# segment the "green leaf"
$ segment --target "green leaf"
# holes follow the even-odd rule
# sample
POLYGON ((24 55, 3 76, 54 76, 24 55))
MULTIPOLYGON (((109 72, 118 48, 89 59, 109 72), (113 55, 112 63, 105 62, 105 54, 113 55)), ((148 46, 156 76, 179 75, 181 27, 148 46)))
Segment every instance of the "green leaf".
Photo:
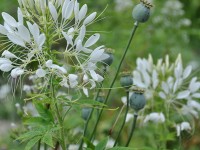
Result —
POLYGON ((114 148, 110 148, 106 150, 154 150, 151 148, 144 147, 142 148, 136 148, 122 147, 112 147, 114 148))
POLYGON ((16 140, 23 140, 24 141, 34 138, 35 136, 39 136, 43 134, 41 131, 30 131, 28 132, 27 132, 18 137, 16 140))
POLYGON ((83 139, 86 144, 87 144, 87 148, 89 148, 93 150, 94 150, 95 146, 94 146, 92 142, 91 144, 91 141, 85 137, 83 139))
POLYGON ((31 150, 31 149, 41 138, 41 136, 37 136, 33 138, 32 138, 27 144, 25 148, 25 150, 31 150))
POLYGON ((25 125, 40 126, 49 125, 49 121, 44 120, 42 117, 33 117, 29 118, 24 118, 23 124, 24 123, 25 125))
POLYGON ((48 132, 49 133, 46 133, 42 139, 42 143, 43 142, 50 146, 54 148, 53 139, 52 134, 48 132))
POLYGON ((104 150, 106 146, 108 139, 108 137, 98 143, 95 148, 95 150, 104 150))
POLYGON ((51 110, 49 110, 41 104, 39 103, 35 103, 35 106, 37 110, 41 117, 49 121, 53 121, 53 117, 50 111, 51 110))

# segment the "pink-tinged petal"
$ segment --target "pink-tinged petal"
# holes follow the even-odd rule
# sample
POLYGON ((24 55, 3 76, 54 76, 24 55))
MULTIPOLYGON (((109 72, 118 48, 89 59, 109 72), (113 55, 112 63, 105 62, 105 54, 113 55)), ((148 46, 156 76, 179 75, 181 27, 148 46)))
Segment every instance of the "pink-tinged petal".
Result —
POLYGON ((10 63, 7 63, 0 65, 0 70, 4 72, 9 72, 14 66, 13 67, 10 63))
POLYGON ((17 27, 17 23, 15 19, 10 15, 4 12, 3 11, 2 16, 3 18, 7 24, 13 27, 17 27))
POLYGON ((8 35, 7 33, 7 36, 12 43, 13 41, 13 43, 23 47, 26 47, 24 41, 19 37, 14 34, 9 33, 8 35))
POLYGON ((87 5, 85 3, 81 8, 78 14, 78 20, 79 22, 83 20, 83 18, 85 18, 87 11, 87 5))
POLYGON ((98 13, 94 12, 88 16, 84 21, 83 24, 86 25, 92 22, 96 16, 96 14, 98 13))
POLYGON ((18 30, 18 34, 20 37, 21 38, 25 41, 29 43, 31 41, 30 34, 29 30, 23 25, 19 25, 18 30))
POLYGON ((189 97, 190 93, 190 91, 188 90, 184 90, 186 91, 182 91, 178 93, 176 98, 179 99, 187 99, 189 97))
POLYGON ((4 26, 0 24, 0 34, 7 35, 8 32, 4 26))
POLYGON ((84 46, 85 48, 86 46, 86 48, 91 46, 95 44, 99 39, 100 38, 100 34, 95 34, 91 36, 86 42, 84 46))
POLYGON ((187 66, 183 73, 183 79, 185 79, 190 75, 192 70, 192 66, 187 66))
POLYGON ((58 14, 56 9, 54 5, 53 6, 52 2, 48 2, 50 3, 48 4, 50 12, 54 21, 56 22, 58 18, 58 14))
POLYGON ((4 57, 9 59, 10 58, 17 58, 17 56, 7 50, 6 50, 2 53, 2 57, 3 55, 4 57))

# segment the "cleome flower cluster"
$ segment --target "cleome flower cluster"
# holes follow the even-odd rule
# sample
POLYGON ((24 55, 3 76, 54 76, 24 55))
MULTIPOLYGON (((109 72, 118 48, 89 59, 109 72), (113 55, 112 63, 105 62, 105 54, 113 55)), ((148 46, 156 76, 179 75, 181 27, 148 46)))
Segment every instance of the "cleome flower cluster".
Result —
POLYGON ((10 72, 10 76, 14 79, 16 79, 23 75, 34 75, 38 79, 42 79, 48 83, 49 79, 52 75, 60 81, 60 86, 68 88, 76 88, 83 89, 84 94, 88 97, 88 89, 92 89, 96 87, 96 83, 100 82, 104 79, 98 72, 97 64, 110 56, 105 53, 105 46, 94 47, 100 37, 100 34, 96 33, 92 35, 88 35, 87 30, 87 26, 93 23, 96 19, 96 11, 88 15, 87 14, 88 9, 86 4, 81 7, 77 1, 78 0, 48 0, 50 1, 42 0, 18 0, 19 6, 17 13, 17 20, 7 13, 3 12, 2 15, 4 22, 0 27, 1 44, 2 54, 0 58, 0 70, 4 72, 10 72), (53 45, 58 45, 62 43, 66 44, 63 49, 55 49, 53 45))
POLYGON ((191 130, 191 126, 190 124, 191 118, 199 119, 200 105, 199 101, 200 95, 200 82, 197 77, 194 76, 194 71, 192 66, 190 65, 183 67, 181 55, 179 54, 175 62, 171 63, 168 55, 166 55, 165 59, 159 59, 155 65, 153 59, 151 55, 149 55, 148 59, 142 58, 138 58, 136 61, 137 66, 133 73, 133 84, 141 88, 145 88, 145 96, 147 100, 147 104, 143 112, 145 116, 143 122, 147 123, 150 121, 156 123, 164 123, 166 120, 171 121, 177 130, 177 136, 180 136, 180 131, 185 130, 191 130))

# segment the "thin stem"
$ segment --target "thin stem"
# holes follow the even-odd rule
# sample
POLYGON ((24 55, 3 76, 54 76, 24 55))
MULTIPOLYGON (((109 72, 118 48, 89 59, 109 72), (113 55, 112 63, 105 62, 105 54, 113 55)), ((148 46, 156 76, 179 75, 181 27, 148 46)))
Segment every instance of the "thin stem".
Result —
POLYGON ((41 144, 41 140, 38 141, 38 146, 37 150, 40 150, 41 144))
POLYGON ((126 144, 126 147, 128 147, 130 142, 132 138, 133 133, 135 128, 138 115, 136 112, 134 115, 134 118, 132 126, 131 132, 129 136, 128 140, 126 144))
POLYGON ((126 112, 125 113, 123 122, 121 127, 118 133, 118 135, 116 139, 113 147, 117 145, 121 132, 125 124, 127 115, 128 114, 129 106, 129 93, 127 90, 126 94, 127 92, 127 103, 126 112))
POLYGON ((60 132, 61 140, 60 139, 61 146, 63 150, 66 150, 65 141, 64 131, 63 124, 63 120, 60 114, 56 100, 55 91, 52 79, 53 77, 51 79, 51 84, 52 96, 54 104, 56 111, 55 110, 56 114, 56 117, 57 115, 58 122, 61 128, 60 132))
MULTIPOLYGON (((126 48, 122 57, 118 66, 117 71, 111 84, 109 88, 108 93, 104 102, 104 104, 106 104, 108 100, 110 94, 113 86, 116 80, 120 70, 122 64, 127 52, 129 48, 134 35, 136 30, 138 26, 138 22, 136 21, 134 24, 133 30, 132 31, 131 36, 129 40, 126 48)), ((103 108, 105 107, 103 107, 100 112, 98 117, 96 123, 92 132, 92 134, 90 138, 90 140, 92 139, 94 134, 95 134, 97 126, 100 120, 100 118, 103 112, 103 108)))

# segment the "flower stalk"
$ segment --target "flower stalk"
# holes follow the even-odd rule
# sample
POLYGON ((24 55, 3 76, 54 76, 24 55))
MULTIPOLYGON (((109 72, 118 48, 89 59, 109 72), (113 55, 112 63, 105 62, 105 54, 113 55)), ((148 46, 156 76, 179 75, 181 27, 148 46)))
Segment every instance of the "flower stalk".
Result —
MULTIPOLYGON (((117 69, 116 73, 112 82, 109 88, 108 93, 104 102, 104 104, 106 104, 110 95, 112 88, 113 87, 118 75, 122 64, 128 50, 132 41, 133 37, 138 26, 138 22, 136 21, 134 24, 133 30, 132 31, 131 36, 129 40, 125 50, 123 54, 117 69)), ((103 112, 103 108, 105 107, 103 107, 100 112, 99 114, 96 122, 94 128, 90 137, 90 141, 92 139, 94 134, 95 134, 98 124, 100 120, 100 118, 103 112)))

